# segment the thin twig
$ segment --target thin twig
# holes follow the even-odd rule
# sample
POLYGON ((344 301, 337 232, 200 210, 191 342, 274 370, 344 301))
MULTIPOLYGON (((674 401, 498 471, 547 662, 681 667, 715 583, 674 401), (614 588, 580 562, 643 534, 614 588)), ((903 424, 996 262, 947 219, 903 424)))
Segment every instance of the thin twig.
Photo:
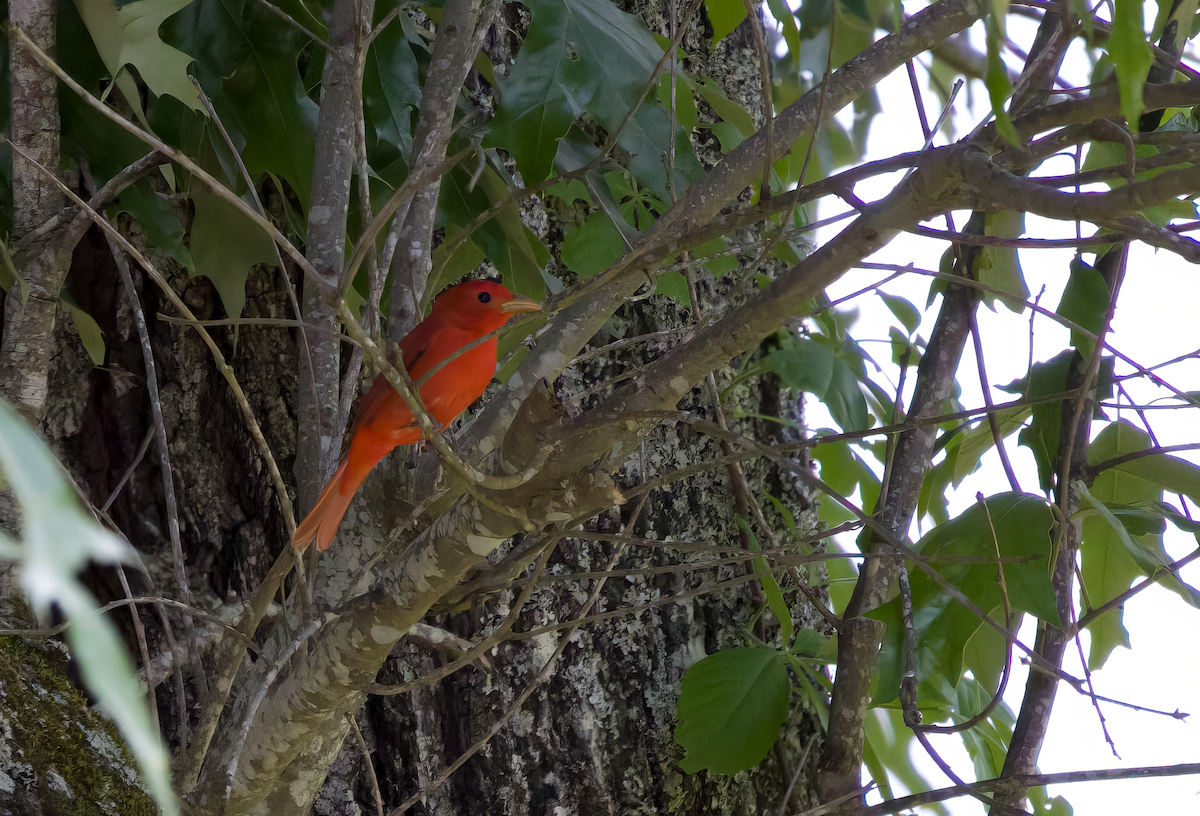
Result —
MULTIPOLYGON (((975 309, 969 309, 968 313, 970 322, 970 333, 972 338, 981 390, 985 404, 989 409, 993 409, 990 381, 988 377, 984 357, 984 351, 975 309)), ((987 418, 995 446, 1012 490, 1018 493, 1022 492, 1020 485, 1008 456, 994 411, 989 410, 987 418)))
MULTIPOLYGON (((186 564, 181 541, 177 500, 175 492, 169 447, 159 392, 155 361, 147 323, 128 263, 119 245, 110 232, 107 236, 109 248, 127 294, 134 318, 143 357, 148 398, 160 456, 159 464, 164 497, 175 582, 183 600, 190 605, 195 605, 186 575, 186 564)), ((202 699, 207 699, 209 690, 201 658, 196 647, 195 628, 191 616, 185 613, 183 621, 194 677, 202 699)), ((122 572, 122 585, 126 585, 122 572)), ((90 176, 85 165, 84 172, 90 176)))
POLYGON ((381 791, 370 752, 354 715, 347 712, 346 717, 362 755, 376 807, 377 816, 384 816, 384 809, 381 791))

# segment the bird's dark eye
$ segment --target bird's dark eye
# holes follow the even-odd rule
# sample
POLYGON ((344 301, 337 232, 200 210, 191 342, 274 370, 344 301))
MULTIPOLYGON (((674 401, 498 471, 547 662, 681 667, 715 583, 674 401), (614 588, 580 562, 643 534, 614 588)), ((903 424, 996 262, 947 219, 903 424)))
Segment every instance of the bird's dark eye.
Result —
POLYGON ((489 303, 491 299, 491 294, 485 291, 478 294, 478 300, 482 303, 489 303))

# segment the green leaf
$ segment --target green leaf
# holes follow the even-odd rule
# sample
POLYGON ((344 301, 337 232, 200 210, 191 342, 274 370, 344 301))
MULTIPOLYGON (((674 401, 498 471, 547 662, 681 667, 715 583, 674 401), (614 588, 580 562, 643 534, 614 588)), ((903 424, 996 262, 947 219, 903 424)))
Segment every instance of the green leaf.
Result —
MULTIPOLYGON (((964 666, 989 693, 993 693, 999 688, 999 681, 1006 661, 1008 649, 1004 636, 991 627, 985 625, 980 627, 968 641, 964 650, 964 666)), ((1003 615, 1003 607, 988 610, 993 619, 1000 620, 1003 615)))
POLYGON ((184 242, 184 227, 175 208, 162 196, 156 193, 148 179, 142 179, 122 191, 115 209, 119 212, 127 212, 136 220, 153 247, 173 258, 183 267, 192 269, 194 264, 191 254, 184 242))
POLYGON ((879 296, 887 307, 905 328, 910 335, 917 329, 921 321, 921 314, 913 304, 904 298, 880 292, 879 296))
POLYGON ((1143 27, 1143 0, 1116 0, 1111 35, 1108 41, 1108 52, 1116 71, 1120 95, 1122 113, 1130 127, 1136 130, 1138 121, 1143 109, 1143 87, 1153 60, 1152 52, 1143 27))
MULTIPOLYGON (((879 479, 858 454, 845 442, 817 444, 812 449, 812 457, 821 465, 820 478, 840 496, 850 498, 856 490, 860 491, 862 508, 875 508, 880 488, 879 479)), ((831 499, 819 502, 820 520, 832 526, 857 517, 831 499)), ((830 563, 831 576, 835 565, 830 563)))
MULTIPOLYGON (((1077 324, 1095 335, 1099 335, 1109 306, 1109 292, 1100 272, 1077 258, 1070 263, 1071 274, 1056 312, 1061 316, 1077 324)), ((1072 344, 1086 360, 1091 358, 1095 342, 1072 329, 1072 344)))
POLYGON ((832 381, 836 358, 834 350, 824 343, 805 337, 800 337, 793 331, 784 329, 779 332, 780 345, 765 358, 766 365, 777 374, 786 386, 796 391, 812 393, 820 399, 826 394, 832 381))
POLYGON ((708 126, 717 137, 720 144, 721 152, 726 155, 737 148, 746 138, 738 127, 727 122, 717 122, 708 126))
POLYGON ((704 267, 716 277, 720 277, 737 268, 738 262, 736 255, 728 254, 730 249, 724 238, 717 238, 698 245, 693 250, 693 256, 700 259, 709 258, 703 261, 704 267))
POLYGON ((90 358, 95 366, 103 366, 106 355, 106 346, 102 330, 94 318, 77 305, 64 290, 60 295, 60 301, 72 317, 81 341, 90 358))
POLYGON ((362 86, 365 123, 373 128, 375 139, 379 142, 395 145, 406 159, 410 154, 412 143, 412 113, 420 104, 421 95, 416 58, 400 25, 388 25, 375 37, 367 54, 362 86))
POLYGON ((1168 491, 1186 496, 1195 500, 1200 500, 1200 467, 1171 455, 1156 455, 1131 460, 1117 465, 1114 469, 1120 472, 1139 477, 1155 484, 1168 491))
MULTIPOLYGON (((984 453, 994 447, 995 439, 990 423, 985 419, 978 423, 975 428, 958 437, 958 451, 953 470, 953 485, 956 487, 961 484, 964 478, 977 470, 981 458, 984 453)), ((1032 413, 1031 406, 1021 406, 1015 408, 1001 409, 995 413, 997 429, 1002 440, 1023 426, 1032 413)))
MULTIPOLYGON (((762 587, 763 595, 772 613, 781 626, 781 642, 784 649, 789 647, 794 629, 791 613, 778 583, 764 559, 760 557, 753 558, 755 573, 762 587)), ((747 522, 739 515, 736 521, 747 537, 748 547, 752 552, 761 552, 761 547, 757 538, 752 532, 747 522)))
POLYGON ((146 124, 136 83, 123 67, 130 65, 136 68, 140 77, 156 96, 170 95, 197 111, 204 110, 198 95, 188 76, 193 57, 166 44, 159 37, 159 28, 165 20, 187 6, 193 0, 142 0, 117 8, 111 0, 75 0, 75 4, 105 65, 141 121, 146 124))
POLYGON ((716 44, 740 25, 747 15, 746 7, 742 0, 704 0, 708 19, 713 29, 712 45, 716 44))
MULTIPOLYGON (((166 816, 178 816, 180 808, 171 787, 168 759, 158 734, 153 729, 145 700, 128 657, 110 621, 99 613, 95 600, 78 582, 76 574, 89 559, 103 563, 136 562, 136 556, 128 545, 105 530, 81 510, 65 473, 46 447, 6 403, 0 399, 0 469, 22 508, 21 576, 35 608, 46 611, 55 603, 72 623, 66 633, 70 647, 80 666, 84 682, 98 703, 116 723, 137 760, 151 792, 166 816)), ((12 545, 5 537, 1 543, 12 545)))
MULTIPOLYGON (((1032 423, 1018 435, 1019 444, 1029 448, 1033 454, 1038 467, 1039 482, 1043 490, 1050 491, 1052 484, 1054 464, 1057 456, 1061 421, 1061 402, 1039 403, 1032 407, 1032 423)), ((1011 393, 1022 393, 1028 398, 1035 401, 1052 394, 1060 393, 1065 390, 1072 355, 1070 351, 1061 353, 1045 363, 1035 363, 1026 383, 1021 383, 1021 388, 1003 387, 1011 393)))
POLYGON ((488 254, 512 289, 518 293, 539 301, 546 299, 546 286, 541 274, 550 260, 549 252, 521 220, 519 208, 504 180, 491 166, 487 166, 477 182, 492 205, 503 203, 492 222, 500 227, 504 241, 500 252, 490 247, 488 254))
MULTIPOLYGON (((998 296, 986 291, 982 293, 983 301, 993 308, 998 299, 1011 311, 1018 313, 1024 310, 1024 302, 1030 297, 1015 248, 988 245, 981 248, 975 264, 976 277, 981 283, 1007 294, 1011 297, 998 296)), ((1006 238, 1019 238, 1024 232, 1024 213, 1009 210, 985 215, 985 235, 1006 238)))
POLYGON ((434 249, 432 255, 433 264, 426 289, 430 299, 453 282, 458 280, 477 268, 485 260, 485 254, 474 241, 468 240, 453 253, 450 257, 446 257, 446 249, 452 240, 462 228, 452 224, 447 230, 447 240, 434 249))
MULTIPOLYGON (((676 92, 675 105, 675 115, 677 123, 686 132, 692 132, 698 125, 698 114, 691 86, 681 76, 676 75, 675 88, 676 92)), ((657 98, 663 109, 669 112, 671 104, 671 84, 672 76, 669 71, 663 73, 659 78, 657 89, 657 98)))
MULTIPOLYGON (((730 99, 723 89, 716 81, 709 77, 694 76, 689 74, 684 77, 691 86, 709 105, 722 121, 734 126, 743 138, 748 138, 756 132, 752 116, 741 104, 730 99)), ((744 14, 744 4, 742 6, 744 14)))
POLYGON ((672 131, 668 115, 662 108, 643 104, 646 85, 664 51, 638 19, 601 0, 525 0, 534 18, 507 80, 500 81, 502 100, 484 145, 502 147, 513 155, 527 185, 547 178, 560 141, 566 135, 574 119, 586 111, 611 133, 620 130, 619 144, 630 157, 630 171, 662 198, 668 197, 668 187, 683 191, 704 174, 692 151, 688 133, 678 126, 672 131), (663 163, 671 139, 675 139, 675 174, 669 185, 663 163))
POLYGON ((1015 146, 1019 144, 1019 139, 1005 106, 1012 89, 1007 69, 1001 55, 1001 51, 1006 35, 1005 24, 1008 8, 1008 0, 991 0, 991 12, 986 23, 987 39, 987 66, 985 82, 996 120, 997 130, 1009 143, 1015 146))
POLYGON ((277 261, 272 239, 256 224, 232 205, 213 194, 201 192, 194 195, 195 215, 192 226, 190 245, 195 266, 191 276, 205 276, 213 283, 222 299, 227 315, 232 318, 240 318, 245 302, 245 283, 253 265, 273 263, 277 261))
POLYGON ((253 179, 270 172, 286 180, 295 191, 303 207, 308 207, 313 173, 317 106, 309 97, 296 61, 309 40, 301 33, 253 0, 196 0, 183 12, 174 16, 164 27, 164 39, 197 57, 196 74, 235 143, 240 146, 243 159, 253 179))
POLYGON ((845 431, 854 431, 865 430, 870 423, 866 399, 859 385, 860 376, 853 366, 839 355, 835 360, 829 386, 821 400, 825 404, 834 420, 845 431))
POLYGON ((1160 568, 1169 567, 1171 562, 1162 551, 1135 539, 1131 536, 1125 526, 1107 506, 1092 495, 1083 481, 1077 481, 1075 485, 1081 496, 1080 510, 1090 508, 1097 512, 1129 554, 1145 573, 1152 574, 1160 568))
MULTIPOLYGON (((931 560, 940 574, 983 610, 992 610, 1004 603, 995 564, 972 562, 936 562, 940 556, 967 556, 993 559, 998 549, 1001 556, 1027 559, 1002 564, 1010 606, 1058 625, 1059 618, 1049 572, 1050 536, 1053 516, 1043 497, 1009 493, 988 498, 985 509, 977 503, 958 517, 931 530, 912 548, 931 560)), ((935 701, 943 698, 942 683, 957 687, 963 672, 965 646, 982 623, 974 614, 947 593, 923 571, 913 568, 910 573, 921 700, 935 701)), ((888 627, 877 664, 878 675, 872 696, 876 705, 896 699, 905 660, 900 598, 896 598, 869 615, 885 622, 888 627)))
POLYGON ((681 273, 674 271, 666 271, 659 274, 656 279, 656 293, 669 297, 685 308, 690 308, 690 296, 687 285, 686 278, 681 273))
POLYGON ((561 254, 564 265, 579 275, 581 279, 591 277, 608 269, 625 253, 626 247, 621 232, 604 211, 598 210, 588 216, 583 226, 571 229, 563 240, 561 254))
POLYGON ((547 189, 547 194, 555 196, 570 204, 577 200, 581 200, 592 206, 591 195, 586 185, 578 179, 571 179, 567 181, 558 183, 547 189))
MULTIPOLYGON (((1142 572, 1116 529, 1105 519, 1096 515, 1083 518, 1080 554, 1082 581, 1092 608, 1098 607, 1123 593, 1142 572)), ((1106 504, 1128 504, 1159 501, 1162 490, 1147 480, 1112 469, 1098 474, 1091 487, 1091 497, 1106 504)), ((1148 436, 1127 422, 1116 422, 1103 429, 1089 447, 1088 459, 1091 465, 1123 454, 1145 449, 1150 443, 1148 436)), ((1112 609, 1090 624, 1091 643, 1088 663, 1093 670, 1101 667, 1117 646, 1129 647, 1128 634, 1123 625, 1123 609, 1112 609)))
POLYGON ((780 727, 787 715, 790 687, 784 654, 774 649, 758 648, 740 648, 720 651, 692 665, 683 676, 678 705, 678 723, 675 734, 676 740, 687 752, 680 766, 688 774, 704 769, 729 775, 758 765, 778 738, 780 727))

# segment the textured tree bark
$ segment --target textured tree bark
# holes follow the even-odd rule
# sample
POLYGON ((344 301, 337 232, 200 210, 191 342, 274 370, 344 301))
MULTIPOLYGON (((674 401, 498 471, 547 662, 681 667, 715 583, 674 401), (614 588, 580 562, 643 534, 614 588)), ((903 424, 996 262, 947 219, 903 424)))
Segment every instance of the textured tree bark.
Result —
MULTIPOLYGON (((46 401, 58 297, 70 261, 70 247, 37 246, 17 267, 29 287, 28 300, 24 304, 16 291, 4 299, 4 320, 0 343, 0 395, 36 424, 40 419, 46 401)), ((12 142, 53 173, 59 170, 60 132, 56 77, 41 66, 16 37, 10 43, 10 67, 12 82, 12 142)), ((62 196, 54 184, 21 156, 13 155, 13 237, 16 248, 31 231, 55 214, 62 205, 62 196)), ((38 46, 51 55, 55 53, 55 29, 57 4, 51 0, 17 0, 9 5, 9 25, 24 30, 38 46)))
POLYGON ((335 4, 330 29, 330 50, 324 68, 308 232, 307 258, 323 278, 319 282, 305 276, 303 284, 303 309, 305 321, 316 328, 306 333, 309 359, 300 361, 299 401, 300 427, 296 473, 300 489, 300 507, 306 510, 314 505, 325 480, 332 472, 340 454, 340 439, 332 439, 339 406, 340 349, 333 297, 338 288, 344 261, 347 217, 351 200, 351 179, 356 157, 356 125, 363 114, 360 94, 362 67, 375 4, 373 0, 341 0, 335 4))

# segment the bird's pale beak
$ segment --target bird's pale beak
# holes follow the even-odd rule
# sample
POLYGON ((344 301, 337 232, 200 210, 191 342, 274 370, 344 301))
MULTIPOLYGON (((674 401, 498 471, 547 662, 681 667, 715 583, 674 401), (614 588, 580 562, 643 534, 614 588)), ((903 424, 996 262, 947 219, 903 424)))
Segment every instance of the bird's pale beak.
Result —
POLYGON ((526 297, 514 294, 511 300, 503 304, 500 308, 501 314, 512 314, 542 311, 542 305, 535 301, 526 297))

